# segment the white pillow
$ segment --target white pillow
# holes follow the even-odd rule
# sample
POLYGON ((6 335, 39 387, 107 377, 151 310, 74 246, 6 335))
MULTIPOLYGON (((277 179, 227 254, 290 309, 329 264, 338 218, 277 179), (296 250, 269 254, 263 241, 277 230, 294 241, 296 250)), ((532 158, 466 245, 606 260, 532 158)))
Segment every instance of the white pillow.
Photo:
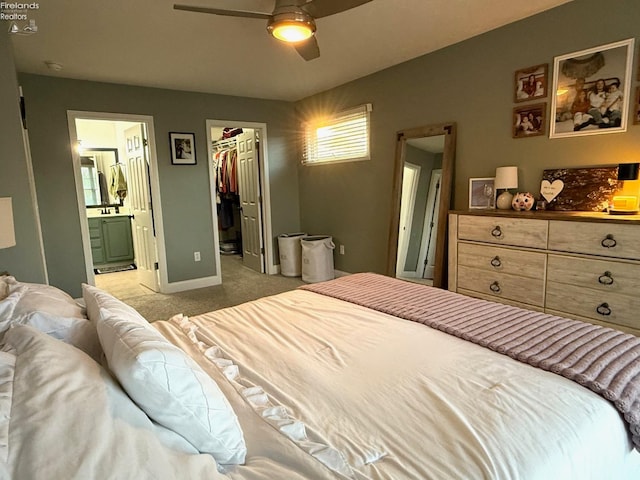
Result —
POLYGON ((26 291, 26 287, 15 288, 7 297, 0 301, 0 335, 10 327, 11 321, 14 316, 15 308, 21 298, 26 291))
MULTIPOLYGON (((7 332, 0 354, 0 365, 5 351, 16 356, 13 389, 13 400, 9 417, 9 442, 0 439, 1 445, 8 445, 9 460, 6 464, 0 460, 0 478, 31 479, 69 479, 120 478, 171 480, 182 478, 218 478, 215 463, 209 455, 199 455, 184 438, 157 425, 135 404, 107 371, 80 351, 28 326, 18 325, 7 332), (8 475, 1 469, 8 465, 8 475)), ((4 405, 6 389, 0 388, 0 412, 5 411, 4 405)), ((0 413, 0 425, 5 417, 0 413)))
POLYGON ((92 321, 97 323, 101 319, 116 316, 143 324, 148 324, 147 320, 143 317, 132 307, 128 305, 104 291, 96 287, 82 283, 83 298, 86 306, 88 318, 92 321))
POLYGON ((172 344, 150 326, 117 318, 111 317, 99 321, 97 326, 99 338, 109 367, 129 395, 147 414, 150 418, 181 435, 201 452, 211 454, 220 464, 243 464, 245 459, 246 447, 239 422, 230 404, 215 382, 184 352, 172 344))
MULTIPOLYGON (((15 369, 16 357, 13 351, 12 352, 0 351, 0 464, 6 464, 8 459, 9 443, 9 432, 13 395, 13 389, 15 369)), ((6 478, 2 476, 2 469, 0 466, 0 478, 6 478)))
POLYGON ((61 317, 45 312, 38 312, 23 315, 12 321, 12 327, 19 324, 28 325, 52 337, 74 346, 87 354, 97 362, 101 362, 102 350, 97 334, 96 326, 87 319, 61 317))
POLYGON ((14 277, 12 277, 7 275, 3 275, 1 276, 0 277, 0 300, 4 299, 8 296, 10 292, 9 287, 10 289, 10 284, 15 281, 14 277))
POLYGON ((9 286, 10 291, 21 289, 26 289, 15 308, 13 315, 16 316, 27 314, 36 311, 42 311, 63 317, 76 318, 86 318, 85 311, 70 295, 56 287, 49 285, 20 282, 16 282, 9 286))

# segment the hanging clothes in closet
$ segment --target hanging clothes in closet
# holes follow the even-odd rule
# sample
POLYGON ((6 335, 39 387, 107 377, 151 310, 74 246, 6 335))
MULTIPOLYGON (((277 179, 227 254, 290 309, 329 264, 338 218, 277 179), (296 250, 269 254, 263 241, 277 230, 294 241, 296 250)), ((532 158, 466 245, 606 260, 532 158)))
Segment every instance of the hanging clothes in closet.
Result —
POLYGON ((234 211, 238 209, 239 204, 237 174, 237 149, 234 142, 225 141, 222 145, 216 145, 217 150, 213 156, 216 192, 216 201, 218 208, 219 229, 226 230, 234 226, 234 211))

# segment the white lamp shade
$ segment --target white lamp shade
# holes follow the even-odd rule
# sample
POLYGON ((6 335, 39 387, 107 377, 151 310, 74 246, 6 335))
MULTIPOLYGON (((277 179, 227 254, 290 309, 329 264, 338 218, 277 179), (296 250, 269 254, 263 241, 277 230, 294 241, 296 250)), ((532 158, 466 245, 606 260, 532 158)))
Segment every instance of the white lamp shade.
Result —
POLYGON ((518 170, 516 166, 507 166, 505 167, 499 167, 496 169, 495 180, 495 188, 498 189, 518 188, 518 170))
POLYGON ((13 219, 12 200, 9 196, 4 198, 0 198, 0 248, 8 248, 16 245, 14 225, 13 219))

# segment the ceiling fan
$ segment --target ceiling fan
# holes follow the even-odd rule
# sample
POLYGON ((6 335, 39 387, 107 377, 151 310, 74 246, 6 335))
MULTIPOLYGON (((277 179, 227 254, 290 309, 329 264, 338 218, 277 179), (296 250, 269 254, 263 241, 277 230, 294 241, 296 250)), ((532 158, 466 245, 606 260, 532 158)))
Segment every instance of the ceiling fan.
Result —
POLYGON ((206 13, 218 15, 251 18, 267 20, 267 31, 276 38, 285 42, 291 43, 299 54, 307 61, 312 60, 320 56, 318 43, 314 35, 316 30, 315 19, 330 16, 356 7, 369 2, 373 0, 275 0, 275 6, 273 12, 269 13, 203 7, 175 4, 173 9, 202 13, 206 13))

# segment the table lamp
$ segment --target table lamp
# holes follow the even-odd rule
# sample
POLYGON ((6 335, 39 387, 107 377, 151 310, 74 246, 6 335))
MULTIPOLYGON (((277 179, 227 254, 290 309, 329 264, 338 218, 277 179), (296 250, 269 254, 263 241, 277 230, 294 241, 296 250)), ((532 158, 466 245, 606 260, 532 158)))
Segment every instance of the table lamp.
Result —
POLYGON ((640 163, 626 163, 624 164, 619 164, 617 179, 620 181, 631 181, 630 185, 625 185, 623 192, 633 193, 633 195, 617 195, 613 197, 609 210, 610 214, 638 214, 638 190, 637 185, 634 185, 638 179, 640 168, 640 163), (631 188, 626 188, 628 186, 631 188))
POLYGON ((12 205, 12 201, 11 197, 7 197, 3 198, 0 198, 0 249, 4 248, 8 248, 16 245, 14 226, 12 205))
POLYGON ((495 186, 496 190, 505 190, 496 198, 496 205, 498 209, 511 209, 512 207, 511 203, 513 198, 513 194, 509 192, 509 189, 517 189, 518 185, 518 170, 516 166, 507 166, 505 167, 499 167, 496 169, 495 180, 495 186))

